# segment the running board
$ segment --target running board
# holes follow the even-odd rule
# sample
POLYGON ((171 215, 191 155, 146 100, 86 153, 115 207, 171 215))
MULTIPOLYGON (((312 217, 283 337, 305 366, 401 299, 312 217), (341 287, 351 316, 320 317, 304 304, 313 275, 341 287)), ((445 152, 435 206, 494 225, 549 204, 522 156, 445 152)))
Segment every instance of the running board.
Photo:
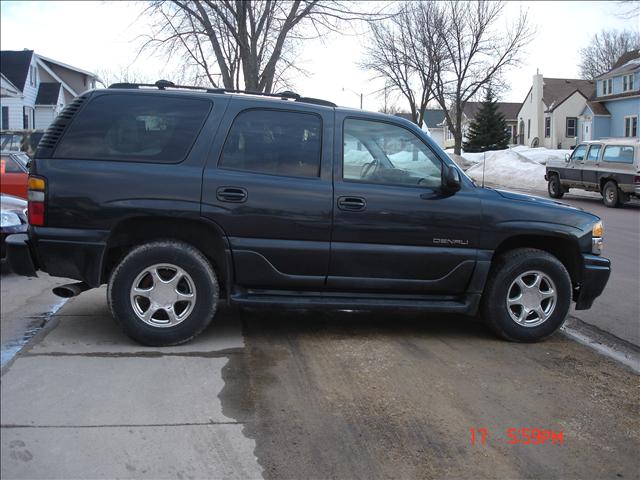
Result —
POLYGON ((462 314, 467 315, 476 315, 481 297, 481 294, 466 294, 453 299, 449 297, 417 297, 409 298, 389 295, 372 297, 364 296, 337 296, 329 294, 323 295, 305 295, 304 293, 288 294, 235 292, 230 298, 232 303, 244 306, 264 307, 269 306, 281 306, 291 308, 322 308, 348 310, 384 309, 462 314))

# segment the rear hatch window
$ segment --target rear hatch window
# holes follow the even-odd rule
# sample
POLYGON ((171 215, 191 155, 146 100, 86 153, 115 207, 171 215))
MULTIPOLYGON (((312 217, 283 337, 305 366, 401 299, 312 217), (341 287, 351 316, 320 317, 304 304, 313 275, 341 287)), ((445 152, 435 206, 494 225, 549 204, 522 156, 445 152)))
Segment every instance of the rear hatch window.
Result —
POLYGON ((158 163, 177 163, 185 159, 197 137, 211 108, 211 102, 204 99, 183 98, 155 95, 110 94, 98 96, 90 101, 76 116, 55 150, 54 158, 76 159, 130 161, 158 163))

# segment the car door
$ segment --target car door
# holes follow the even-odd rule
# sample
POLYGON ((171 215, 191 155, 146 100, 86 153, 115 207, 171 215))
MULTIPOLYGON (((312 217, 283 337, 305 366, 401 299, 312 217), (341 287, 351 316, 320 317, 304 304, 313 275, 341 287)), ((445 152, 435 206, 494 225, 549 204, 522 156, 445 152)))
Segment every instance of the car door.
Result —
POLYGON ((328 270, 332 205, 331 159, 333 138, 332 109, 282 101, 283 107, 274 106, 275 102, 260 102, 238 99, 230 102, 219 129, 219 134, 203 176, 202 215, 216 222, 227 234, 234 265, 236 285, 258 289, 319 290, 323 288, 328 270))
POLYGON ((602 150, 602 144, 591 144, 585 157, 581 170, 581 177, 583 186, 588 187, 595 187, 598 183, 597 179, 600 160, 600 154, 602 150))
POLYGON ((2 155, 0 158, 1 192, 27 199, 27 193, 28 173, 25 165, 15 158, 13 154, 2 155))
POLYGON ((473 189, 464 189, 451 196, 443 192, 441 175, 443 162, 430 146, 428 141, 410 127, 375 118, 338 113, 336 120, 334 179, 334 207, 330 265, 327 289, 369 292, 402 293, 460 293, 465 290, 475 265, 481 213, 481 207, 473 189))
POLYGON ((564 169, 561 169, 561 179, 563 184, 578 187, 582 187, 582 170, 587 151, 588 144, 579 144, 573 151, 564 169))

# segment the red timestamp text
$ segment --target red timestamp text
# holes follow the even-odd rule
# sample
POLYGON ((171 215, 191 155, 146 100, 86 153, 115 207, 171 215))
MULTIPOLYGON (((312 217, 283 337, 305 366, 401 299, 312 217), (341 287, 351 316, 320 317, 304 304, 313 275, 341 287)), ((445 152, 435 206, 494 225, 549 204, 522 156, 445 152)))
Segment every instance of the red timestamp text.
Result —
MULTIPOLYGON (((525 427, 517 428, 513 427, 507 429, 504 433, 504 437, 498 437, 498 440, 502 441, 506 440, 507 443, 511 445, 519 444, 528 445, 541 445, 545 444, 562 445, 564 441, 563 431, 555 431, 551 429, 541 428, 533 428, 525 427)), ((470 429, 471 437, 471 445, 485 445, 489 440, 489 432, 487 428, 477 428, 473 427, 470 429)))

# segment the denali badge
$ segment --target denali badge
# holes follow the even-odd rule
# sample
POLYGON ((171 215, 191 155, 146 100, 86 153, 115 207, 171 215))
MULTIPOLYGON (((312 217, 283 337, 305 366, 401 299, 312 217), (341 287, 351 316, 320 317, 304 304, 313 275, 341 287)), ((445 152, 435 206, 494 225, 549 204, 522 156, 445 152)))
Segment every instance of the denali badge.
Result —
POLYGON ((468 240, 453 239, 439 238, 433 238, 433 243, 436 244, 452 245, 457 245, 461 246, 468 245, 468 240))

